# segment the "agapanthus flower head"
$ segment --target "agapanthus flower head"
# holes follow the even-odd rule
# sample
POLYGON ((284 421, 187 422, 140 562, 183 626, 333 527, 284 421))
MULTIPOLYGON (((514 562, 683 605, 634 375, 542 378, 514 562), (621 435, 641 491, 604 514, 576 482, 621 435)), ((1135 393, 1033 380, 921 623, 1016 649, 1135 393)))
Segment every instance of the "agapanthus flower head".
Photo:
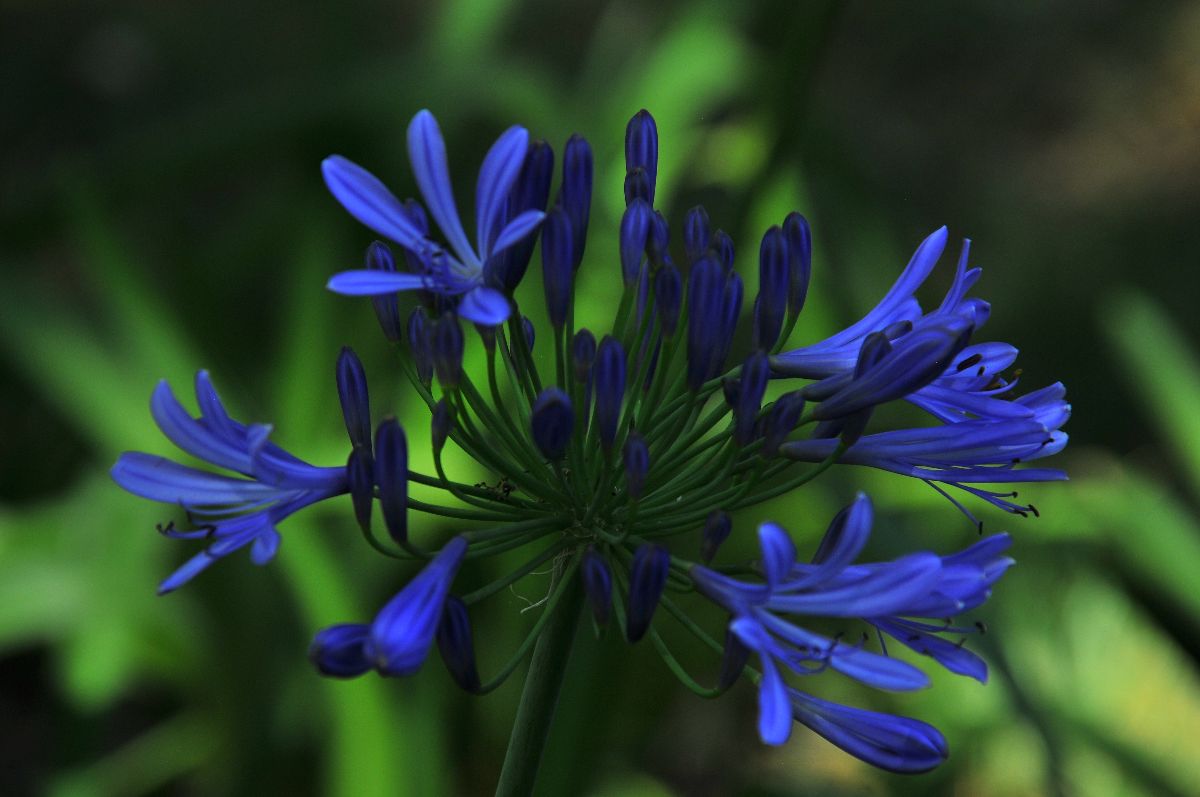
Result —
POLYGON ((216 475, 143 454, 123 454, 112 474, 128 491, 183 507, 199 527, 170 535, 208 540, 207 548, 163 584, 171 590, 217 559, 245 545, 259 563, 275 555, 280 520, 312 503, 347 492, 354 520, 373 550, 420 567, 370 622, 341 623, 318 632, 308 653, 320 673, 337 677, 412 675, 422 666, 435 640, 452 679, 469 692, 485 695, 505 681, 529 650, 568 643, 586 604, 598 634, 610 626, 631 644, 650 644, 685 686, 710 697, 746 678, 758 684, 761 739, 781 744, 798 721, 863 761, 898 772, 926 771, 946 758, 949 747, 939 731, 918 720, 844 706, 817 697, 823 678, 847 677, 878 690, 913 690, 929 684, 925 671, 889 654, 889 641, 982 682, 987 664, 961 643, 975 628, 955 619, 980 608, 1009 564, 1007 534, 992 535, 949 557, 923 551, 861 564, 876 514, 865 494, 836 515, 819 544, 774 522, 760 525, 755 565, 722 561, 740 510, 795 491, 840 465, 867 465, 922 480, 976 519, 946 485, 1009 513, 1032 513, 1014 494, 979 486, 1063 479, 1062 471, 1023 464, 1061 451, 1070 410, 1061 384, 1017 395, 1012 345, 973 340, 991 313, 987 303, 969 295, 980 277, 965 242, 951 285, 938 308, 926 313, 915 298, 948 244, 945 227, 925 238, 891 290, 861 320, 817 343, 788 348, 813 277, 813 233, 805 217, 792 212, 762 234, 757 247, 758 291, 748 308, 732 239, 698 206, 677 219, 659 207, 659 125, 642 110, 625 129, 625 174, 609 181, 625 191, 621 218, 592 218, 593 154, 587 140, 575 135, 563 147, 561 188, 550 202, 554 153, 519 126, 506 130, 485 156, 476 187, 473 243, 461 223, 451 191, 446 149, 433 115, 421 110, 408 127, 409 158, 422 201, 401 202, 372 175, 337 155, 322 164, 327 186, 354 218, 398 247, 369 243, 365 268, 335 275, 331 289, 370 297, 385 338, 397 346, 414 398, 430 409, 432 472, 417 469, 402 422, 387 415, 373 430, 365 370, 348 349, 337 359, 337 386, 349 439, 345 466, 318 469, 270 444, 267 427, 232 422, 202 372, 197 378, 198 419, 185 412, 163 383, 151 402, 158 425, 186 452, 240 476, 216 475), (471 607, 526 577, 553 573, 528 637, 494 678, 484 680, 477 665, 471 607), (692 677, 659 629, 674 620, 720 656, 713 688, 692 677), (524 561, 469 593, 455 594, 456 575, 468 560, 526 550, 524 561), (594 268, 623 291, 615 306, 598 313, 577 272, 594 268), (902 400, 925 410, 927 423, 898 429, 879 408, 902 400), (706 597, 719 620, 714 634, 689 615, 679 596, 692 591, 706 597), (442 460, 451 445, 491 477, 459 479, 442 460), (614 239, 614 262, 596 262, 585 242, 603 225, 614 239), (519 283, 539 245, 543 289, 523 296, 519 283), (522 302, 543 303, 550 324, 538 329, 521 310, 522 302), (453 522, 453 537, 424 522, 431 515, 453 522), (437 492, 441 499, 416 499, 410 482, 437 492))

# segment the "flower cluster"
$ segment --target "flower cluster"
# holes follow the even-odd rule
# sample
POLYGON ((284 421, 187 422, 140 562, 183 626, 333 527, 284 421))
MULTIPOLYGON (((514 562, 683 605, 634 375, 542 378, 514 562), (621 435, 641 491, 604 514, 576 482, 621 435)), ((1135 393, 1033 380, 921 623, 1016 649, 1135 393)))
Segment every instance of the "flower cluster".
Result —
POLYGON ((956 673, 985 681, 986 663, 961 643, 975 628, 952 619, 981 605, 1008 565, 1008 535, 989 536, 957 554, 912 553, 889 562, 856 563, 869 538, 874 510, 864 494, 836 516, 810 562, 800 562, 791 534, 773 522, 759 526, 759 559, 713 565, 732 530, 734 512, 799 488, 835 465, 866 465, 922 480, 976 519, 948 488, 1019 516, 1036 510, 987 485, 1064 479, 1062 471, 1017 465, 1060 451, 1070 409, 1058 384, 1018 396, 1008 372, 1017 354, 1009 344, 973 341, 990 314, 988 303, 969 295, 979 277, 965 242, 950 286, 938 308, 926 313, 914 297, 943 254, 949 236, 944 227, 924 239, 891 290, 859 321, 823 341, 790 350, 787 344, 807 299, 813 242, 807 219, 794 212, 764 233, 758 251, 757 294, 749 302, 732 241, 698 206, 683 216, 681 246, 673 245, 667 217, 655 207, 659 133, 649 112, 638 112, 625 130, 625 210, 616 231, 623 295, 605 332, 576 324, 577 275, 585 260, 593 177, 592 150, 578 135, 565 144, 558 190, 550 201, 555 159, 551 147, 517 126, 502 134, 483 159, 476 186, 474 244, 468 237, 454 201, 445 146, 434 116, 421 110, 408 126, 408 151, 421 200, 400 200, 368 171, 337 155, 321 166, 330 192, 355 219, 388 241, 369 244, 363 268, 334 275, 331 291, 370 298, 385 337, 400 348, 406 376, 430 412, 434 473, 411 469, 404 429, 391 417, 374 425, 363 366, 348 348, 338 358, 336 381, 350 444, 345 466, 313 467, 268 442, 270 426, 240 424, 227 415, 204 371, 196 376, 197 418, 187 413, 164 383, 154 393, 151 411, 165 435, 190 455, 239 475, 218 475, 140 453, 124 453, 111 472, 119 485, 140 496, 182 506, 195 529, 164 533, 205 542, 204 549, 163 583, 161 591, 174 589, 223 556, 248 545, 255 563, 271 560, 280 542, 277 523, 311 503, 348 493, 355 520, 374 550, 425 565, 371 620, 330 626, 316 634, 309 656, 321 674, 407 676, 419 670, 435 642, 452 678, 467 691, 486 694, 513 673, 556 615, 574 622, 585 605, 599 628, 614 625, 631 644, 647 637, 682 683, 703 695, 719 694, 744 676, 758 684, 761 739, 779 745, 798 721, 848 752, 884 769, 911 773, 935 767, 949 754, 942 734, 924 722, 831 703, 787 683, 829 670, 885 691, 926 687, 926 674, 888 651, 888 639, 956 673), (483 681, 475 662, 471 607, 551 562, 554 582, 529 635, 495 677, 483 681), (670 616, 721 656, 715 686, 702 686, 677 659, 657 627, 670 616), (465 596, 453 593, 455 577, 466 560, 529 547, 526 563, 465 596), (537 251, 548 327, 539 331, 520 313, 517 291, 537 251), (452 443, 496 476, 497 487, 454 480, 442 465, 442 450, 452 443), (927 412, 930 422, 909 428, 871 429, 875 408, 901 400, 927 412), (452 518, 464 528, 449 540, 410 539, 409 511, 452 518), (690 592, 728 614, 722 642, 681 607, 690 592), (860 638, 825 635, 801 625, 802 618, 870 629, 860 638), (485 356, 478 374, 463 366, 469 328, 485 356), (408 495, 412 482, 441 490, 446 501, 427 504, 408 495))

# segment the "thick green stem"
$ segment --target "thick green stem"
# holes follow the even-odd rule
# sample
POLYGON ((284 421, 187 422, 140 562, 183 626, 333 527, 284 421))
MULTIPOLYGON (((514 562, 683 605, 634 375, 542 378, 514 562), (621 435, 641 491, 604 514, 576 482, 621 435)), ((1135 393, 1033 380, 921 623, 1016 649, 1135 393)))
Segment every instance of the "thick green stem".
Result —
POLYGON ((582 588, 575 577, 575 569, 561 559, 556 568, 555 579, 566 578, 570 581, 564 585, 565 592, 539 637, 534 649, 496 792, 497 797, 523 797, 532 793, 576 631, 583 597, 582 588))

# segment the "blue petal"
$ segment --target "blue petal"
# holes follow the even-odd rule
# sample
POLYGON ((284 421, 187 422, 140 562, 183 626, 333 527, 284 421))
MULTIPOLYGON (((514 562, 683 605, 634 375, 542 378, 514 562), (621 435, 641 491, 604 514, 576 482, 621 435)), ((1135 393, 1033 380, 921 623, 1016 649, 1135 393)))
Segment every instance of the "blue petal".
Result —
POLYGON ((491 288, 483 287, 477 287, 465 294, 462 299, 457 310, 460 317, 484 326, 496 326, 507 320, 511 313, 510 303, 502 293, 491 288))
POLYGON ((858 555, 868 540, 873 522, 873 506, 868 496, 860 491, 854 502, 834 519, 820 545, 813 561, 819 565, 799 583, 788 586, 811 588, 818 586, 841 573, 858 555))
POLYGON ((190 468, 161 457, 138 452, 126 452, 121 455, 110 471, 114 480, 125 490, 148 499, 168 503, 207 506, 234 505, 265 498, 273 498, 282 494, 277 489, 259 482, 233 478, 190 468))
POLYGON ((444 141, 435 118, 428 110, 420 110, 409 124, 407 140, 410 160, 418 184, 430 213, 437 222, 448 242, 464 263, 477 267, 481 266, 480 259, 469 243, 464 230, 454 201, 444 141))
POLYGON ((218 559, 206 551, 202 551, 191 558, 169 576, 161 582, 157 590, 157 595, 164 595, 177 589, 185 584, 217 560, 218 559))
POLYGON ((940 583, 942 560, 933 554, 919 553, 907 556, 869 571, 863 577, 837 580, 818 591, 795 594, 777 592, 764 604, 772 610, 816 616, 837 617, 868 617, 903 613, 904 608, 925 596, 940 583))
POLYGON ((796 561, 796 551, 794 543, 786 530, 776 524, 770 522, 761 524, 758 531, 764 574, 770 587, 774 588, 787 577, 796 561))
POLYGON ((796 690, 789 690, 795 719, 847 752, 874 766, 897 773, 919 773, 935 768, 949 756, 949 749, 942 734, 929 724, 913 719, 844 706, 819 699, 796 690))
POLYGON ((250 470, 250 458, 246 451, 228 437, 214 432, 194 419, 175 397, 166 380, 162 380, 157 385, 152 395, 150 407, 153 418, 165 436, 182 450, 198 458, 222 467, 248 474, 250 470))
POLYGON ((477 242, 481 258, 486 259, 492 253, 491 237, 501 220, 506 201, 524 162, 528 148, 529 134, 523 127, 513 126, 503 133, 488 152, 481 167, 476 188, 476 204, 477 242))
POLYGON ((531 234, 543 221, 545 214, 538 210, 528 210, 521 213, 509 222, 498 235, 492 250, 492 254, 498 253, 519 242, 531 234))
POLYGON ((333 195, 353 217, 375 232, 388 238, 411 250, 420 250, 427 245, 424 237, 410 220, 401 202, 373 175, 358 165, 340 156, 335 155, 327 158, 322 162, 322 171, 326 184, 333 195))
POLYGON ((362 269, 341 272, 331 277, 326 286, 329 290, 340 294, 354 296, 367 296, 386 295, 401 291, 418 289, 430 287, 430 281, 426 276, 415 274, 362 269))
POLYGON ((272 527, 268 527, 256 537, 251 549, 251 559, 254 564, 261 566, 267 564, 275 557, 281 540, 280 534, 272 527))
POLYGON ((790 703, 785 683, 776 665, 768 654, 760 656, 762 668, 762 677, 759 687, 758 697, 759 709, 759 734, 765 744, 780 745, 786 742, 790 736, 793 719, 790 703))

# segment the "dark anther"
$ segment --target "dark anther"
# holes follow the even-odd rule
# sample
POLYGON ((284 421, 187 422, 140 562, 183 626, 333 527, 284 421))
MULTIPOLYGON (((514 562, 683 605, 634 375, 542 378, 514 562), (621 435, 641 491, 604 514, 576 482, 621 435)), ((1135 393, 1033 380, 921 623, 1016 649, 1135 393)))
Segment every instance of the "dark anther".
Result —
POLYGON ((166 535, 175 530, 175 524, 173 520, 166 522, 165 525, 161 523, 157 523, 155 527, 158 533, 166 535))
POLYGON ((978 521, 977 525, 977 529, 979 536, 982 536, 984 532, 984 525, 983 521, 978 521))
POLYGON ((975 628, 982 634, 987 634, 987 627, 984 622, 980 621, 976 621, 974 624, 975 628))
POLYGON ((205 532, 205 539, 212 539, 215 535, 217 531, 217 526, 212 524, 203 524, 197 528, 205 532))
POLYGON ((1035 517, 1039 517, 1040 519, 1040 514, 1037 508, 1033 504, 1029 504, 1028 507, 1029 511, 1031 511, 1035 517))
POLYGON ((980 353, 976 353, 962 361, 956 366, 956 370, 960 372, 982 361, 982 356, 980 353))

